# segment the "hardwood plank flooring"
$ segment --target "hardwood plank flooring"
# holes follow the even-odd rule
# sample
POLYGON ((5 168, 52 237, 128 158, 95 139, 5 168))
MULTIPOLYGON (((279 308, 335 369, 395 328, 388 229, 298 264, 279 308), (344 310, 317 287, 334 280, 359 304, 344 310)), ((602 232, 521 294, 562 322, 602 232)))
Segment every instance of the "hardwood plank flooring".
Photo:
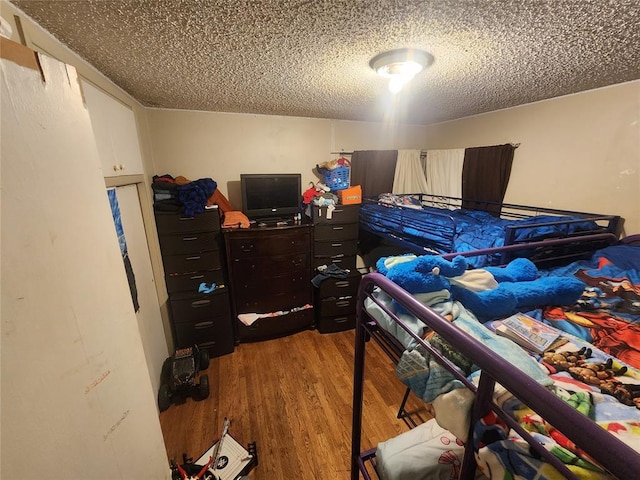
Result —
MULTIPOLYGON (((231 419, 229 433, 243 445, 256 441, 259 464, 250 475, 252 480, 275 480, 293 478, 299 480, 350 479, 350 465, 353 365, 355 334, 353 330, 323 335, 312 329, 286 337, 263 342, 240 344, 232 354, 212 359, 207 371, 211 387, 211 396, 200 403, 189 398, 185 404, 174 405, 159 415, 168 456, 180 461, 183 453, 196 459, 219 438, 225 416, 231 419)), ((362 440, 362 450, 374 447, 380 442, 408 430, 405 421, 395 418, 405 390, 395 375, 393 364, 373 341, 366 348, 365 392, 362 440)), ((421 401, 411 395, 408 405, 409 410, 420 411, 424 418, 428 418, 421 401)))

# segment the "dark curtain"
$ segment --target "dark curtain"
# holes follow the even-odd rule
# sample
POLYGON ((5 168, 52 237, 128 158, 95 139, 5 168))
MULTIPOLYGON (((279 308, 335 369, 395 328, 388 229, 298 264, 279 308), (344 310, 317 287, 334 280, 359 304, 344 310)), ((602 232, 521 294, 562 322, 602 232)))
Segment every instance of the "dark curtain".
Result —
POLYGON ((350 185, 360 185, 362 189, 362 196, 376 196, 382 193, 390 193, 392 189, 397 157, 397 150, 376 150, 374 151, 354 151, 351 158, 350 185))
POLYGON ((465 151, 462 178, 462 184, 463 208, 482 209, 498 216, 501 210, 500 205, 503 201, 509 180, 515 149, 511 144, 493 146, 468 148, 465 151))

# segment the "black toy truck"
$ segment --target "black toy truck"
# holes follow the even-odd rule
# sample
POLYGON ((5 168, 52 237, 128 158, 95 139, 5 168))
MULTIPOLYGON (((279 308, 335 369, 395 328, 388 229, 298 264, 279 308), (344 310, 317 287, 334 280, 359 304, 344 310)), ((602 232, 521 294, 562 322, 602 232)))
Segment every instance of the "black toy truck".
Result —
POLYGON ((199 375, 200 371, 208 369, 209 363, 209 356, 207 350, 201 350, 196 346, 176 350, 173 356, 166 359, 163 365, 158 396, 158 405, 161 412, 166 410, 173 404, 184 403, 187 397, 192 397, 197 400, 202 400, 208 397, 210 392, 208 374, 199 375))

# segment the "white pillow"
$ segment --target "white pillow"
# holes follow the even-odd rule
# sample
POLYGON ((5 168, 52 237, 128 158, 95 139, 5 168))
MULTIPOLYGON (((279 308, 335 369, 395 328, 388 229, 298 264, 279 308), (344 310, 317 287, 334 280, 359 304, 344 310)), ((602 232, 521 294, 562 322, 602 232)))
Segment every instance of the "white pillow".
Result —
POLYGON ((434 418, 415 428, 389 440, 378 444, 376 455, 377 463, 377 473, 382 480, 448 480, 458 477, 464 453, 463 443, 450 433, 439 426, 434 418))

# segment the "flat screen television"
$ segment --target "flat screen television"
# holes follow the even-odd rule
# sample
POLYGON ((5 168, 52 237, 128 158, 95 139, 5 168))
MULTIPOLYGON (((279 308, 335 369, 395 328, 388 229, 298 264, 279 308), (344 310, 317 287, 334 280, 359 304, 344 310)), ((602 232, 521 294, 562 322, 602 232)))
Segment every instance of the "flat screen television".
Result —
POLYGON ((241 183, 242 211, 250 220, 268 217, 279 218, 288 218, 292 217, 301 211, 302 194, 301 189, 301 174, 240 174, 241 183))

